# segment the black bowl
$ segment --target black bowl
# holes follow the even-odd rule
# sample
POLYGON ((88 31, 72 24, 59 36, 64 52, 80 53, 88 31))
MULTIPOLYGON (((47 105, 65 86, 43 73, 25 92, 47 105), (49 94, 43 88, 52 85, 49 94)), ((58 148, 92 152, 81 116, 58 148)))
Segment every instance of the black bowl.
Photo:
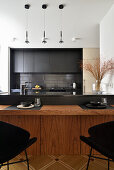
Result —
POLYGON ((21 104, 23 107, 27 107, 31 105, 33 103, 31 102, 21 102, 21 104))
POLYGON ((91 101, 90 104, 94 106, 98 106, 102 105, 102 103, 98 101, 91 101))

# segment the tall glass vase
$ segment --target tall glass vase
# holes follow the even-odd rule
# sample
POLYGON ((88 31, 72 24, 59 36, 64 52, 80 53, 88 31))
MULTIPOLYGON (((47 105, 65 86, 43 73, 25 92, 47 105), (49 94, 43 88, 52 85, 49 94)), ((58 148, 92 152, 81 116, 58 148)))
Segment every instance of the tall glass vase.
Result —
POLYGON ((92 90, 94 94, 102 94, 101 87, 101 81, 100 80, 96 80, 96 81, 92 86, 92 90))
POLYGON ((100 80, 96 80, 96 92, 99 92, 101 90, 100 85, 101 85, 101 81, 100 80))

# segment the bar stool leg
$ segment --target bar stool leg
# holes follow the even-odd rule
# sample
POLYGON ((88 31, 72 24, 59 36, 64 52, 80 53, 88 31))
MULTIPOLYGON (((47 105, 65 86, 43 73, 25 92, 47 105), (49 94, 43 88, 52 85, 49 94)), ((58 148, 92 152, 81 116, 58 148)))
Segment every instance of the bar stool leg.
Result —
POLYGON ((26 150, 25 149, 25 153, 27 164, 27 169, 29 170, 29 161, 26 150))
POLYGON ((108 158, 108 170, 110 169, 110 160, 108 158))
POLYGON ((9 170, 9 162, 7 162, 7 170, 9 170))
POLYGON ((90 161, 92 151, 92 147, 91 146, 89 157, 86 170, 88 170, 90 161))

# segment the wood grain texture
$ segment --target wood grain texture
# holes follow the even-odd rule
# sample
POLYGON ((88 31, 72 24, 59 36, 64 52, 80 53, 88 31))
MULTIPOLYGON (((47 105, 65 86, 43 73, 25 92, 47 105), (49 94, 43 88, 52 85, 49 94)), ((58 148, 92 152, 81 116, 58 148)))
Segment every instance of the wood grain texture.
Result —
MULTIPOLYGON (((84 136, 89 136, 88 131, 89 128, 95 125, 106 122, 114 120, 114 116, 81 116, 80 119, 81 126, 79 127, 81 127, 80 132, 81 130, 81 135, 84 136)), ((90 150, 90 147, 88 145, 81 141, 81 154, 88 154, 90 150)), ((93 153, 95 154, 99 154, 98 152, 94 151, 93 153)))
POLYGON ((86 115, 114 115, 114 109, 88 109, 90 110, 86 109, 82 109, 80 106, 76 105, 45 105, 39 110, 30 110, 32 109, 28 110, 4 110, 6 106, 7 107, 9 106, 1 105, 0 106, 0 115, 76 115, 78 116, 83 115, 81 116, 86 115))
POLYGON ((30 132, 31 138, 33 137, 37 137, 37 139, 36 143, 35 143, 27 149, 28 153, 32 155, 36 155, 40 154, 40 116, 36 117, 38 116, 0 116, 0 121, 2 121, 7 122, 20 127, 30 132))
POLYGON ((99 109, 83 110, 80 106, 74 105, 46 105, 41 108, 41 110, 4 110, 8 105, 7 106, 3 105, 1 106, 0 104, 0 120, 8 122, 23 128, 29 131, 32 137, 36 136, 38 139, 36 143, 31 146, 28 150, 30 154, 34 155, 43 154, 56 154, 54 155, 61 154, 86 154, 89 152, 89 148, 87 145, 80 141, 80 135, 88 136, 88 128, 94 125, 108 121, 110 121, 114 120, 114 110, 107 110, 103 109, 97 110, 99 109))
POLYGON ((41 154, 56 154, 54 155, 63 154, 80 154, 80 137, 79 139, 80 133, 80 117, 78 116, 41 116, 41 154))
POLYGON ((11 105, 0 105, 0 110, 4 110, 6 108, 10 106, 11 105))

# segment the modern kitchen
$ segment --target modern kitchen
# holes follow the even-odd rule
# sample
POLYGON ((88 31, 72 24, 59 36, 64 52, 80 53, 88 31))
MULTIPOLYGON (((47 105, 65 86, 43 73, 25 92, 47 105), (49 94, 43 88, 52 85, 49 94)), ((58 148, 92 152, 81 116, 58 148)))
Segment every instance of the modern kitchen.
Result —
POLYGON ((97 0, 93 2, 89 0, 72 1, 64 0, 60 2, 49 0, 50 1, 13 0, 10 2, 7 0, 0 0, 0 19, 1 23, 0 34, 0 134, 1 138, 0 147, 0 169, 4 168, 14 170, 92 170, 100 169, 99 170, 113 169, 114 165, 113 135, 114 125, 114 49, 112 44, 114 44, 114 24, 113 20, 114 16, 114 0, 97 0))

